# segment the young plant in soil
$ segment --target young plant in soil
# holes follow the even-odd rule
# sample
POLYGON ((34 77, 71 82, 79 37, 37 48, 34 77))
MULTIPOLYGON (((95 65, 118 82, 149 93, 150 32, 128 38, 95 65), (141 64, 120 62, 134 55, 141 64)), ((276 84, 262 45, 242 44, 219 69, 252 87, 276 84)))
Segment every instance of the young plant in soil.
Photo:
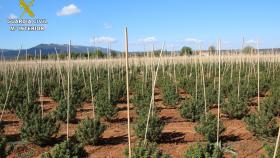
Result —
MULTIPOLYGON (((272 158, 274 156, 275 144, 273 143, 274 144, 270 143, 265 143, 263 146, 265 150, 265 154, 263 154, 262 153, 261 158, 272 158)), ((279 153, 280 148, 278 146, 278 152, 275 158, 280 158, 280 151, 279 153)))
MULTIPOLYGON (((131 158, 170 158, 170 156, 166 154, 164 154, 160 151, 157 148, 157 144, 155 143, 148 142, 144 143, 144 141, 140 141, 136 143, 136 144, 132 149, 132 153, 131 158)), ((128 149, 126 149, 124 154, 125 154, 126 157, 128 157, 128 149)))
POLYGON ((0 157, 2 158, 6 158, 11 151, 12 151, 13 147, 14 146, 8 145, 7 144, 7 139, 4 135, 4 127, 2 123, 0 123, 0 157))
POLYGON ((213 144, 202 145, 200 144, 196 144, 193 146, 189 147, 183 157, 184 158, 223 158, 224 153, 221 150, 217 145, 213 144))
POLYGON ((194 122, 198 120, 199 120, 201 114, 203 114, 204 110, 204 105, 203 100, 196 100, 194 98, 188 99, 182 102, 180 109, 179 108, 181 116, 189 121, 194 122))
POLYGON ((52 98, 54 100, 58 102, 66 97, 64 95, 63 88, 60 86, 56 86, 58 87, 55 87, 52 91, 50 95, 52 98))
POLYGON ((134 94, 133 99, 132 97, 132 102, 136 109, 136 113, 139 115, 141 115, 142 112, 146 113, 148 111, 150 103, 151 98, 150 94, 152 93, 150 92, 151 93, 147 93, 143 94, 139 93, 134 94))
MULTIPOLYGON (((162 131, 164 126, 164 122, 155 114, 154 114, 150 117, 148 130, 147 135, 147 139, 152 142, 155 142, 159 140, 161 136, 162 131)), ((134 129, 135 133, 138 138, 144 139, 145 135, 146 126, 147 120, 147 114, 142 114, 141 116, 140 114, 136 122, 134 129)))
POLYGON ((273 137, 277 135, 278 128, 276 120, 273 115, 274 114, 263 109, 260 109, 262 110, 245 118, 245 122, 247 123, 247 129, 252 132, 255 136, 262 138, 266 138, 273 137))
POLYGON ((222 113, 226 114, 230 119, 236 118, 237 119, 241 119, 247 115, 249 111, 248 105, 246 100, 240 98, 238 101, 237 96, 233 95, 232 94, 224 104, 222 107, 222 113))
MULTIPOLYGON (((201 115, 201 117, 199 123, 195 128, 196 132, 203 135, 205 139, 206 139, 211 143, 215 142, 217 138, 217 122, 218 120, 216 116, 210 113, 206 114, 208 115, 201 115)), ((220 122, 219 135, 225 131, 225 127, 223 126, 222 122, 220 122)))
POLYGON ((78 142, 79 142, 84 145, 96 145, 98 142, 100 138, 100 137, 105 130, 106 128, 100 121, 99 119, 85 119, 80 122, 76 131, 75 136, 78 142))
POLYGON ((235 151, 231 148, 227 146, 227 147, 222 146, 222 144, 221 143, 215 144, 217 143, 212 143, 204 145, 199 144, 195 144, 195 145, 188 148, 183 158, 222 158, 224 157, 224 153, 231 153, 233 158, 234 156, 235 158, 236 154, 235 151))
POLYGON ((38 113, 37 114, 41 112, 41 108, 38 104, 34 103, 27 103, 27 101, 26 101, 21 105, 16 107, 16 114, 20 119, 24 120, 29 119, 29 115, 34 113, 38 113))
MULTIPOLYGON (((52 116, 57 120, 60 121, 67 122, 67 101, 66 99, 62 99, 59 103, 59 104, 56 109, 56 110, 52 112, 52 116)), ((70 101, 69 112, 69 121, 72 122, 75 120, 76 114, 76 109, 77 105, 73 103, 75 102, 73 100, 71 97, 70 101)))
POLYGON ((46 116, 47 117, 42 117, 42 116, 36 113, 31 113, 28 118, 23 121, 23 124, 21 128, 21 138, 28 141, 38 145, 45 145, 50 143, 52 139, 52 136, 58 132, 59 126, 56 122, 56 120, 50 117, 46 116))
POLYGON ((74 143, 73 141, 69 140, 70 141, 65 141, 61 143, 56 145, 52 148, 50 152, 45 153, 40 156, 40 158, 81 158, 86 157, 85 150, 84 152, 83 146, 82 144, 74 143))
POLYGON ((94 102, 96 114, 100 117, 102 117, 109 121, 113 120, 115 117, 117 113, 117 109, 114 105, 112 100, 109 100, 106 87, 99 90, 96 96, 96 98, 94 102))
POLYGON ((163 99, 165 103, 167 106, 171 106, 173 107, 177 105, 179 101, 180 98, 178 93, 176 92, 176 88, 174 83, 171 83, 173 82, 166 79, 163 79, 159 82, 161 86, 161 92, 163 96, 163 99))

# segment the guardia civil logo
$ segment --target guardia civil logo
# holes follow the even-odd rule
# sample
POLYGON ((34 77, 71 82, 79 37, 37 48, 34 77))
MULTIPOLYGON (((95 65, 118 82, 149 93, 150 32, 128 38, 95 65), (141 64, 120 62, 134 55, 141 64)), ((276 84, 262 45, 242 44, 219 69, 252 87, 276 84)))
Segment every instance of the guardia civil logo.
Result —
POLYGON ((21 15, 20 14, 20 18, 23 18, 26 14, 31 17, 34 18, 35 16, 34 12, 31 10, 31 8, 34 4, 35 0, 31 0, 28 2, 23 1, 25 0, 21 0, 19 1, 19 5, 22 9, 23 7, 23 11, 21 15))

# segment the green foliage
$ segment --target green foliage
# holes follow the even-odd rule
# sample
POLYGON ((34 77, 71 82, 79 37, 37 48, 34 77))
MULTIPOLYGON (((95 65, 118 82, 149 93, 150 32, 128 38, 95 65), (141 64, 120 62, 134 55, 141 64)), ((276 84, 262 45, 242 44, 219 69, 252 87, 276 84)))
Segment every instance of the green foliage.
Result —
POLYGON ((24 120, 21 129, 21 138, 28 141, 38 145, 44 145, 48 144, 52 140, 52 136, 58 132, 59 126, 56 122, 56 120, 50 117, 43 117, 43 119, 41 115, 35 113, 31 113, 29 116, 29 118, 24 120))
POLYGON ((58 85, 57 86, 55 80, 52 76, 52 78, 48 78, 48 79, 43 81, 43 95, 46 96, 51 96, 52 90, 56 88, 58 85))
MULTIPOLYGON (((149 141, 154 142, 158 141, 160 137, 164 126, 164 122, 158 117, 157 118, 156 114, 152 114, 154 115, 150 116, 148 129, 147 134, 147 138, 149 141)), ((136 136, 142 139, 144 139, 145 135, 146 126, 147 120, 147 114, 145 115, 140 115, 137 120, 135 125, 134 129, 136 136)))
POLYGON ((7 144, 7 140, 3 133, 4 131, 4 127, 2 123, 0 123, 0 157, 2 158, 6 158, 6 157, 11 151, 13 147, 14 146, 8 145, 7 144))
POLYGON ((254 114, 252 114, 244 119, 247 124, 247 129, 252 132, 255 136, 263 138, 267 138, 276 136, 277 135, 278 127, 275 119, 272 113, 268 112, 264 111, 266 110, 262 110, 254 114))
MULTIPOLYGON (((162 153, 162 152, 157 149, 157 145, 156 143, 152 143, 148 142, 144 143, 144 141, 140 141, 132 148, 132 152, 131 157, 134 158, 170 158, 170 156, 162 153)), ((126 149, 125 152, 125 156, 128 157, 128 149, 126 149)))
MULTIPOLYGON (((198 125, 195 128, 196 131, 201 134, 211 143, 216 141, 217 139, 217 124, 218 120, 216 116, 210 113, 209 113, 205 116, 206 115, 201 115, 200 121, 198 125)), ((220 122, 219 133, 220 134, 225 131, 225 127, 223 126, 222 122, 220 122)))
POLYGON ((228 117, 232 119, 232 118, 241 119, 247 115, 249 111, 248 104, 247 106, 247 101, 240 98, 239 102, 236 95, 232 96, 231 96, 228 101, 225 102, 222 107, 222 113, 226 114, 228 117))
POLYGON ((58 102, 63 99, 64 95, 63 88, 60 86, 58 86, 54 88, 50 95, 52 98, 53 99, 58 102))
MULTIPOLYGON (((274 154, 275 146, 275 144, 267 143, 266 142, 263 146, 265 150, 266 153, 262 155, 261 154, 261 158, 272 158, 274 154)), ((279 152, 280 148, 278 146, 278 152, 276 156, 276 158, 280 158, 280 150, 279 152)))
POLYGON ((223 158, 224 153, 223 152, 221 148, 215 144, 209 144, 205 145, 195 144, 195 145, 188 148, 183 158, 223 158))
POLYGON ((194 97, 195 97, 195 91, 196 93, 195 88, 196 83, 195 85, 195 80, 191 79, 187 79, 182 77, 178 79, 179 83, 179 87, 183 88, 187 93, 194 97))
POLYGON ((111 100, 113 104, 117 104, 118 100, 121 98, 126 96, 126 87, 125 82, 120 80, 115 80, 117 81, 113 81, 111 87, 111 100))
POLYGON ((92 81, 93 85, 92 86, 92 91, 91 93, 91 89, 90 85, 89 85, 85 87, 83 87, 81 94, 84 98, 85 96, 85 101, 90 102, 91 102, 92 96, 93 95, 93 98, 95 96, 98 91, 101 87, 102 86, 100 82, 96 81, 92 81), (91 94, 92 92, 93 94, 91 94))
POLYGON ((16 114, 19 118, 24 120, 29 119, 29 116, 30 114, 39 113, 41 112, 41 109, 39 105, 35 103, 27 103, 25 100, 24 104, 21 105, 16 107, 16 114))
POLYGON ((276 96, 272 96, 266 97, 263 101, 262 99, 261 106, 262 107, 260 107, 263 112, 271 114, 274 116, 278 116, 278 115, 280 112, 280 102, 279 97, 277 94, 276 96))
POLYGON ((181 105, 180 110, 180 112, 181 116, 189 121, 195 122, 195 121, 199 120, 201 114, 203 114, 204 108, 203 100, 197 100, 193 98, 185 100, 181 105))
POLYGON ((103 88, 99 90, 96 96, 96 98, 94 102, 96 114, 100 117, 104 117, 105 119, 109 121, 113 120, 117 113, 117 109, 113 104, 112 100, 109 100, 107 90, 106 88, 103 88))
POLYGON ((106 127, 102 124, 101 123, 99 119, 84 119, 86 120, 82 120, 78 126, 77 130, 76 131, 75 136, 78 142, 82 143, 80 144, 88 145, 88 144, 92 145, 96 145, 98 142, 102 133, 104 132, 105 128, 106 127))
POLYGON ((164 99, 165 104, 167 104, 167 106, 176 106, 176 104, 178 104, 180 98, 178 93, 176 92, 176 88, 174 83, 172 81, 165 78, 159 81, 161 88, 161 92, 163 96, 163 101, 164 99))
POLYGON ((105 55, 102 51, 98 50, 96 50, 93 54, 92 56, 98 58, 104 58, 105 56, 105 55))
POLYGON ((61 143, 54 146, 52 150, 49 152, 41 155, 40 158, 81 158, 85 157, 85 151, 83 149, 83 145, 74 143, 75 142, 69 141, 65 141, 61 143))
POLYGON ((135 106, 137 115, 146 115, 146 114, 148 111, 150 105, 151 99, 151 93, 152 95, 151 88, 151 84, 144 84, 142 81, 140 82, 135 81, 132 86, 132 91, 134 92, 133 94, 133 98, 131 100, 132 104, 135 106))
POLYGON ((183 46, 180 52, 181 57, 183 55, 192 55, 193 53, 192 48, 184 46, 184 48, 183 46))
POLYGON ((137 93, 133 95, 132 102, 136 109, 136 113, 139 115, 146 115, 146 114, 148 111, 151 99, 151 93, 147 93, 141 94, 142 93, 137 93))
POLYGON ((255 48, 251 46, 247 46, 243 48, 242 52, 246 54, 249 54, 254 53, 255 49, 255 48))
POLYGON ((6 142, 7 144, 6 139, 4 136, 0 136, 0 156, 1 158, 5 158, 7 156, 6 153, 6 142))
MULTIPOLYGON (((59 103, 59 104, 56 109, 57 110, 53 111, 52 116, 58 120, 60 121, 67 122, 67 101, 66 99, 62 99, 59 103)), ((69 121, 71 122, 75 120, 76 114, 76 109, 77 105, 75 105, 73 100, 71 97, 69 107, 69 121)))
POLYGON ((210 46, 208 49, 209 53, 213 55, 213 53, 214 55, 216 51, 216 47, 214 46, 210 46))
POLYGON ((73 79, 72 87, 71 92, 71 97, 70 95, 73 104, 77 106, 75 107, 81 106, 82 102, 84 102, 86 100, 85 96, 81 95, 83 94, 82 90, 83 92, 83 83, 81 75, 80 78, 78 74, 75 79, 73 79))

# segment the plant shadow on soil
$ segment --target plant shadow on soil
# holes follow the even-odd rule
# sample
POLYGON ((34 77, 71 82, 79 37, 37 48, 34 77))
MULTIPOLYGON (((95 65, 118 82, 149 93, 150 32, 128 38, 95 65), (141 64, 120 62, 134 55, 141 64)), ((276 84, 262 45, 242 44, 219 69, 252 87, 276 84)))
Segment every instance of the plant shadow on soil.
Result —
MULTIPOLYGON (((116 123, 127 124, 127 118, 117 118, 110 120, 110 123, 116 123)), ((130 120, 132 123, 134 119, 131 117, 130 116, 130 120)))
POLYGON ((6 135, 7 141, 10 142, 16 142, 21 140, 20 135, 21 134, 8 134, 10 135, 6 135))
POLYGON ((186 143, 185 139, 183 138, 185 138, 185 134, 181 132, 164 132, 164 134, 163 132, 159 141, 159 143, 164 143, 162 144, 167 143, 186 143))
POLYGON ((228 142, 232 142, 239 141, 242 139, 240 137, 232 134, 228 135, 224 135, 220 137, 221 141, 225 143, 228 142))
POLYGON ((101 138, 100 141, 99 145, 116 145, 126 143, 128 139, 126 134, 124 135, 113 137, 105 138, 101 138))
POLYGON ((2 122, 3 125, 14 124, 18 124, 20 122, 17 120, 12 120, 6 121, 7 120, 3 121, 2 122))

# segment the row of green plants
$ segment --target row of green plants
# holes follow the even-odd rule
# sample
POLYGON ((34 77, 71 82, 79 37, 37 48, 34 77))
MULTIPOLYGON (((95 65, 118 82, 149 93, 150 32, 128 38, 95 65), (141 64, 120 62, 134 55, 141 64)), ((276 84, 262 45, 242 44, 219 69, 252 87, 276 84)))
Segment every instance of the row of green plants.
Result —
MULTIPOLYGON (((44 77, 43 95, 50 96, 59 103, 58 107, 52 112, 46 116, 42 116, 38 100, 38 89, 40 89, 40 73, 20 71, 15 76, 7 102, 6 108, 16 113, 19 118, 23 120, 23 125, 21 131, 21 135, 22 139, 40 145, 48 144, 55 136, 59 128, 60 121, 67 122, 67 98, 65 94, 66 88, 61 84, 66 82, 66 70, 62 68, 63 77, 61 77, 56 69, 47 69, 42 72, 44 77), (27 95, 27 75, 29 75, 29 92, 27 95)), ((240 83, 239 80, 239 67, 237 63, 233 67, 233 74, 231 78, 231 66, 224 63, 222 64, 221 103, 222 113, 231 119, 244 119, 250 131, 256 136, 266 138, 275 137, 278 129, 275 118, 280 113, 274 109, 279 109, 279 100, 278 79, 271 81, 271 73, 268 72, 264 64, 261 65, 260 82, 260 88, 262 95, 268 92, 272 93, 262 101, 260 111, 253 114, 249 113, 249 109, 250 99, 257 96, 257 77, 255 73, 251 73, 250 79, 248 79, 248 73, 250 65, 243 65, 240 71, 240 83), (237 96, 237 86, 239 82, 239 96, 237 96)), ((199 151, 207 157, 205 153, 212 155, 221 155, 216 152, 226 148, 222 145, 215 144, 217 131, 216 130, 217 118, 210 113, 205 113, 202 76, 201 66, 175 64, 176 76, 172 76, 174 68, 173 65, 167 65, 164 72, 161 67, 158 83, 165 105, 175 107, 177 106, 181 116, 189 121, 199 123, 195 129, 198 133, 202 134, 209 143, 207 145, 199 144, 195 148, 190 148, 188 153, 199 151), (191 96, 182 101, 178 92, 178 87, 182 88, 191 96), (194 77, 197 76, 197 83, 194 77)), ((72 69, 72 77, 70 89, 71 94, 70 99, 70 121, 74 121, 76 114, 76 109, 80 107, 84 101, 90 102, 92 98, 91 91, 93 92, 94 100, 94 106, 98 120, 102 118, 108 121, 112 121, 115 117, 118 110, 116 106, 120 99, 126 97, 125 84, 123 79, 124 73, 117 68, 111 71, 110 86, 107 82, 107 68, 101 68, 91 70, 93 83, 92 91, 89 87, 89 72, 85 69, 83 74, 81 69, 72 69), (110 89, 110 95, 108 95, 108 89, 110 89)), ((134 130, 136 135, 140 140, 134 151, 140 154, 145 154, 149 157, 156 153, 161 153, 156 155, 165 156, 154 147, 160 139, 164 124, 158 115, 158 112, 154 105, 150 110, 151 99, 152 79, 152 74, 148 72, 145 80, 136 79, 139 75, 144 74, 145 67, 133 67, 130 79, 133 93, 132 103, 135 107, 138 116, 134 124, 134 130), (144 143, 145 130, 147 121, 147 115, 151 110, 146 143, 144 143), (149 147, 148 151, 143 149, 149 147)), ((217 65, 204 64, 204 74, 206 95, 207 111, 217 105, 217 89, 218 85, 217 78, 217 65)), ((84 136, 75 135, 75 139, 70 141, 64 142, 56 146, 54 150, 46 155, 56 155, 55 151, 64 148, 69 148, 70 143, 86 145, 78 140, 84 136)), ((2 107, 6 99, 7 90, 2 81, 0 87, 0 99, 2 107)), ((89 140, 95 136, 90 134, 87 139, 86 136, 83 141, 89 140)), ((221 122, 219 134, 225 131, 221 122)), ((104 129, 99 126, 95 133, 104 129)), ((83 130, 87 131, 88 127, 83 130)))

